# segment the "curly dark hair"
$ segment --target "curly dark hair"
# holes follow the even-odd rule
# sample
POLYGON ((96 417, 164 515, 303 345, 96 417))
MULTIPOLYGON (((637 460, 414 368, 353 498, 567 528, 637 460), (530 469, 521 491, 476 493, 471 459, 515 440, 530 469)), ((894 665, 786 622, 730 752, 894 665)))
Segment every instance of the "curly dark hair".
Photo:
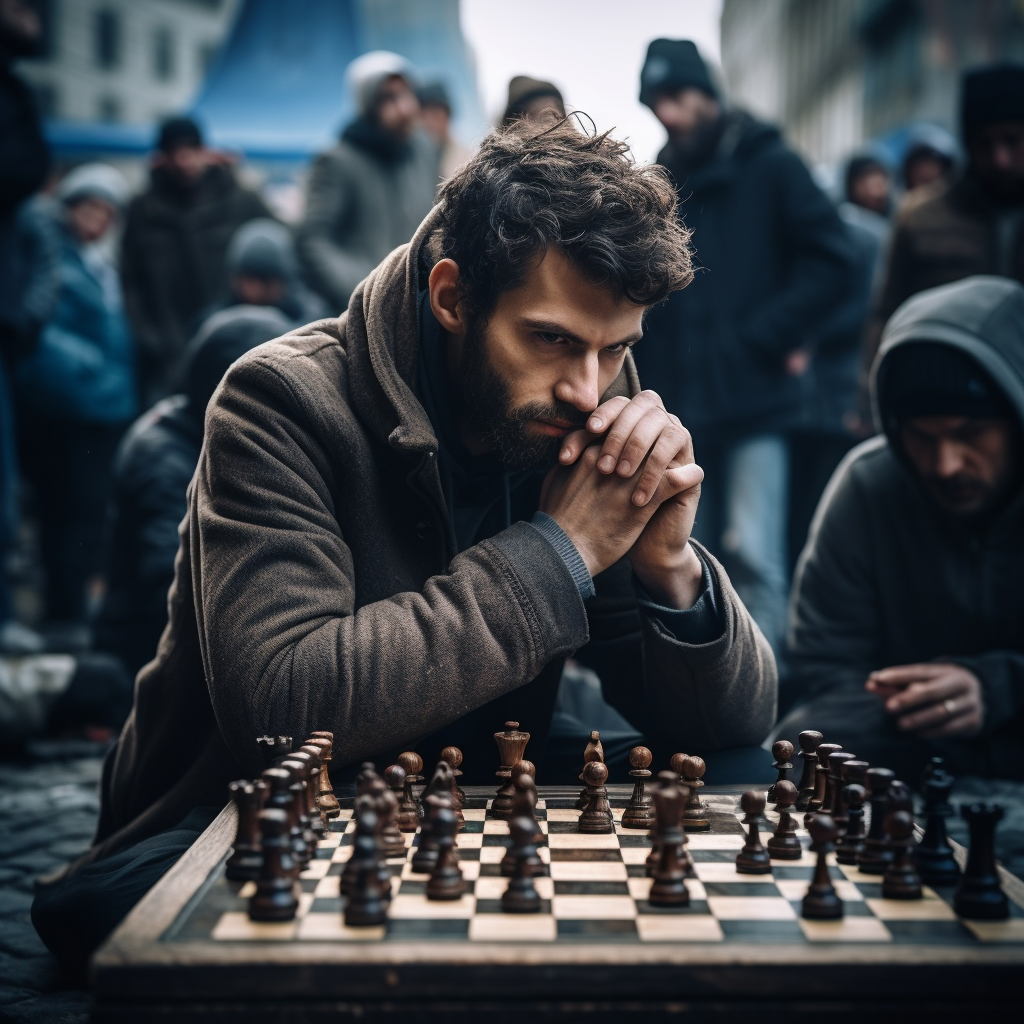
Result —
POLYGON ((612 286, 618 295, 638 305, 653 306, 690 283, 693 277, 689 233, 678 217, 676 193, 665 171, 657 165, 636 165, 626 144, 603 134, 581 132, 574 115, 557 120, 553 114, 545 121, 520 121, 486 136, 477 154, 442 186, 439 197, 443 221, 442 249, 459 267, 462 296, 472 316, 487 317, 499 295, 518 286, 532 265, 552 245, 557 246, 592 283, 612 286))

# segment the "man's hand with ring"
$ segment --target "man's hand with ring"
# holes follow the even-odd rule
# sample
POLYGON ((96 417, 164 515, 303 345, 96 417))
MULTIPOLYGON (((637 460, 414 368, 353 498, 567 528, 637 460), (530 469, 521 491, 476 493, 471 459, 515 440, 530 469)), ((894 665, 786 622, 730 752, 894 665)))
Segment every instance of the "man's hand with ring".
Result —
POLYGON ((929 738, 976 735, 983 725, 985 712, 981 683, 977 676, 960 665, 949 663, 928 663, 892 667, 873 672, 866 681, 866 688, 883 699, 886 711, 896 716, 899 728, 929 738))

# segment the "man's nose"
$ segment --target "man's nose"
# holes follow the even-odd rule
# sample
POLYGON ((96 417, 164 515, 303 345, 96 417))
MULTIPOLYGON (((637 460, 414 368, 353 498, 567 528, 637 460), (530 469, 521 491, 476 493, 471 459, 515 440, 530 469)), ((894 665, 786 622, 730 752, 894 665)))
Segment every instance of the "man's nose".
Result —
POLYGON ((996 168, 1003 171, 1011 169, 1013 162, 1013 152, 1009 145, 1002 143, 996 143, 992 149, 992 160, 996 168))
POLYGON ((952 441, 939 441, 936 453, 936 474, 941 478, 946 479, 954 477, 963 471, 965 461, 962 446, 952 441))
POLYGON ((572 361, 568 370, 555 387, 555 394, 558 399, 571 405, 583 412, 589 413, 596 408, 600 401, 599 364, 597 353, 592 353, 572 361))

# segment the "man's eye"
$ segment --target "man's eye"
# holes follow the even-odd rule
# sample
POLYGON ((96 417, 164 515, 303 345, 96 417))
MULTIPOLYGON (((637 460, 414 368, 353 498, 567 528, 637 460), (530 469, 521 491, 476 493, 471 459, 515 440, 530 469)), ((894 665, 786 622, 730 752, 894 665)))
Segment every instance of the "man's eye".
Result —
POLYGON ((626 350, 629 346, 624 342, 608 346, 604 351, 609 354, 616 355, 620 354, 626 350))
POLYGON ((548 332, 537 332, 537 337, 541 339, 546 344, 554 345, 563 341, 564 337, 558 333, 548 332))

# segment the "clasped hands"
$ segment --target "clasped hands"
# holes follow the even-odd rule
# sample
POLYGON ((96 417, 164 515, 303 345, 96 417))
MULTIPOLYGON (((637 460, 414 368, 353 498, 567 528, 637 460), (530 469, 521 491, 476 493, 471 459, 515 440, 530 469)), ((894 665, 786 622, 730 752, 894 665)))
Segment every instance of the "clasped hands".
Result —
POLYGON ((541 494, 539 509, 552 517, 571 539, 594 577, 627 554, 635 574, 654 600, 678 609, 689 609, 701 594, 703 570, 689 541, 699 499, 703 470, 695 464, 691 436, 677 417, 667 412, 658 394, 645 390, 632 398, 616 397, 600 405, 589 417, 585 428, 571 432, 563 439, 558 464, 547 474, 541 494))
POLYGON ((985 711, 982 687, 979 678, 961 665, 942 661, 885 668, 870 674, 866 682, 866 689, 882 698, 886 711, 895 717, 899 728, 929 738, 958 736, 969 737, 979 733, 984 722, 985 711))

